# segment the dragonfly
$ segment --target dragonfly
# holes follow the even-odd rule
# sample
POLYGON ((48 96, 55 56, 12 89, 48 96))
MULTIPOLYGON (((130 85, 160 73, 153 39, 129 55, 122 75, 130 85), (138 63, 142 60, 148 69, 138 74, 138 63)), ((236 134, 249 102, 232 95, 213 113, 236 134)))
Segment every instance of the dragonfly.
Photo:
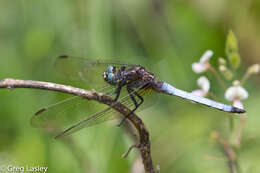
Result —
MULTIPOLYGON (((166 82, 160 80, 151 72, 144 67, 140 65, 119 62, 115 61, 95 60, 70 56, 66 55, 62 55, 57 58, 56 65, 60 72, 68 79, 83 81, 89 84, 100 85, 106 85, 97 89, 97 91, 102 92, 110 96, 114 96, 115 104, 119 103, 123 104, 131 110, 130 114, 122 116, 121 124, 144 103, 145 99, 144 98, 152 93, 161 93, 178 97, 226 112, 233 113, 244 113, 245 110, 208 99, 176 88, 172 85, 166 82)), ((49 106, 42 108, 34 114, 31 120, 31 124, 36 127, 42 127, 50 131, 55 131, 52 129, 62 129, 56 134, 55 138, 63 137, 78 131, 83 128, 89 127, 112 119, 118 118, 116 111, 111 107, 106 107, 105 109, 96 112, 92 114, 88 114, 86 108, 90 106, 85 106, 88 101, 85 99, 78 96, 74 96, 49 106), (63 120, 64 114, 68 114, 65 121, 63 120), (83 109, 78 109, 79 105, 83 107, 83 109), (81 115, 77 117, 76 115, 81 115)))

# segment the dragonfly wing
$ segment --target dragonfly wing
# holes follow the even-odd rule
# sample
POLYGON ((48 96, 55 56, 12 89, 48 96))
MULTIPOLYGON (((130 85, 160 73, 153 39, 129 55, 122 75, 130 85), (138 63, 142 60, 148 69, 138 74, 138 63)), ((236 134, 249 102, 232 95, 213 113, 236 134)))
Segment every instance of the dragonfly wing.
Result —
MULTIPOLYGON (((58 138, 69 135, 82 129, 83 128, 89 127, 106 121, 115 119, 120 118, 119 113, 111 107, 107 107, 107 108, 88 117, 74 124, 65 130, 58 134, 55 138, 58 138)), ((119 102, 124 105, 130 109, 133 109, 134 107, 135 106, 130 97, 130 95, 128 95, 123 97, 117 102, 119 102)), ((142 96, 146 94, 150 91, 152 91, 150 89, 148 90, 149 87, 142 87, 144 88, 139 88, 133 91, 131 94, 133 94, 133 92, 137 92, 140 96, 142 96)))
MULTIPOLYGON (((100 104, 99 103, 97 107, 93 107, 93 103, 84 98, 78 96, 75 96, 71 97, 56 103, 43 108, 36 112, 31 119, 31 125, 34 127, 38 127, 42 128, 51 133, 56 133, 61 131, 72 124, 77 122, 87 117, 92 114, 98 110, 97 108, 103 108, 105 107, 100 104)), ((101 92, 105 93, 108 95, 112 95, 114 94, 114 90, 108 87, 105 87, 98 91, 101 92)))
POLYGON ((96 86, 103 86, 107 84, 104 80, 103 75, 104 71, 106 71, 107 66, 112 65, 116 67, 118 69, 123 66, 130 67, 136 66, 132 64, 121 63, 118 61, 95 60, 91 59, 70 56, 64 55, 62 56, 61 56, 56 59, 55 66, 60 74, 67 79, 71 80, 72 81, 81 81, 86 82, 92 88, 91 84, 95 85, 94 88, 96 88, 96 86))
MULTIPOLYGON (((47 132, 53 134, 58 138, 75 132, 83 128, 92 126, 113 119, 120 118, 119 113, 115 110, 110 107, 107 107, 100 112, 94 113, 98 109, 94 109, 92 105, 91 107, 90 101, 80 97, 74 96, 54 104, 41 109, 31 118, 31 125, 34 127, 39 127, 43 129, 47 132)), ((126 96, 120 97, 119 102, 127 107, 132 110, 135 106, 131 99, 129 95, 124 95, 126 96)), ((137 92, 139 95, 144 96, 151 91, 148 87, 141 87, 134 90, 133 92, 137 92)), ((114 92, 111 91, 107 93, 113 96, 114 92)), ((98 104, 99 106, 102 104, 98 104)))
POLYGON ((61 137, 69 135, 82 129, 83 128, 92 126, 106 121, 115 119, 116 117, 116 115, 114 111, 111 107, 109 107, 88 117, 76 123, 70 127, 60 133, 55 137, 56 139, 61 137))

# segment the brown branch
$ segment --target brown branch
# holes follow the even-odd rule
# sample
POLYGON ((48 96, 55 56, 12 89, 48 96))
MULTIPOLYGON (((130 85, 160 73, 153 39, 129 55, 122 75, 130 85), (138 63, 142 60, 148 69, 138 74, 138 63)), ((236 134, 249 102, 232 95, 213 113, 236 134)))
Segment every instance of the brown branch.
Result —
POLYGON ((212 133, 213 138, 217 141, 218 141, 222 148, 228 160, 228 164, 229 170, 230 173, 234 173, 238 171, 237 168, 237 164, 236 155, 229 143, 224 139, 221 137, 219 133, 215 131, 215 132, 212 133))
MULTIPOLYGON (((19 88, 32 88, 46 90, 54 91, 75 95, 90 100, 94 100, 99 102, 100 103, 105 104, 111 107, 119 112, 124 115, 128 115, 132 111, 126 107, 122 104, 113 100, 112 98, 101 93, 97 93, 96 91, 92 90, 90 91, 65 85, 57 84, 49 82, 45 82, 28 80, 18 80, 9 78, 0 81, 0 88, 6 88, 10 89, 19 88)), ((135 127, 137 130, 139 134, 139 141, 138 148, 140 151, 146 173, 152 173, 154 172, 151 155, 150 151, 150 147, 149 134, 145 126, 142 121, 136 114, 132 113, 128 118, 135 127)))

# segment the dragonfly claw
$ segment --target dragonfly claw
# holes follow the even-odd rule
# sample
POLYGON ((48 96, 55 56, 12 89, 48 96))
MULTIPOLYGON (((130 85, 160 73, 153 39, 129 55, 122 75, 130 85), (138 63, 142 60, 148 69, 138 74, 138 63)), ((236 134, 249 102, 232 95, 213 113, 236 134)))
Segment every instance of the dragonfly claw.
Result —
POLYGON ((132 150, 134 148, 138 148, 136 149, 140 148, 140 145, 139 144, 135 144, 130 147, 129 148, 127 152, 122 155, 123 158, 126 158, 132 150))

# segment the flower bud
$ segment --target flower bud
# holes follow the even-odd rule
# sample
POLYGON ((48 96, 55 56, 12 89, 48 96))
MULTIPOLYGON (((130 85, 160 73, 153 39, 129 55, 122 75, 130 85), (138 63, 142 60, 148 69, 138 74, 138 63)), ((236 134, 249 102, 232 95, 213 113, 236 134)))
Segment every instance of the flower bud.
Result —
POLYGON ((225 72, 227 69, 225 65, 221 65, 220 64, 219 69, 221 72, 225 72))
POLYGON ((218 60, 218 61, 220 65, 226 65, 226 60, 224 58, 220 57, 218 60))
POLYGON ((240 81, 236 80, 235 81, 234 80, 232 84, 234 85, 232 86, 240 86, 240 81))
POLYGON ((227 68, 225 65, 220 65, 219 68, 220 72, 222 73, 225 78, 225 79, 230 80, 233 78, 233 73, 228 69, 227 68))
POLYGON ((253 65, 248 68, 248 72, 251 74, 255 74, 259 73, 260 69, 260 65, 259 64, 255 64, 253 65))

